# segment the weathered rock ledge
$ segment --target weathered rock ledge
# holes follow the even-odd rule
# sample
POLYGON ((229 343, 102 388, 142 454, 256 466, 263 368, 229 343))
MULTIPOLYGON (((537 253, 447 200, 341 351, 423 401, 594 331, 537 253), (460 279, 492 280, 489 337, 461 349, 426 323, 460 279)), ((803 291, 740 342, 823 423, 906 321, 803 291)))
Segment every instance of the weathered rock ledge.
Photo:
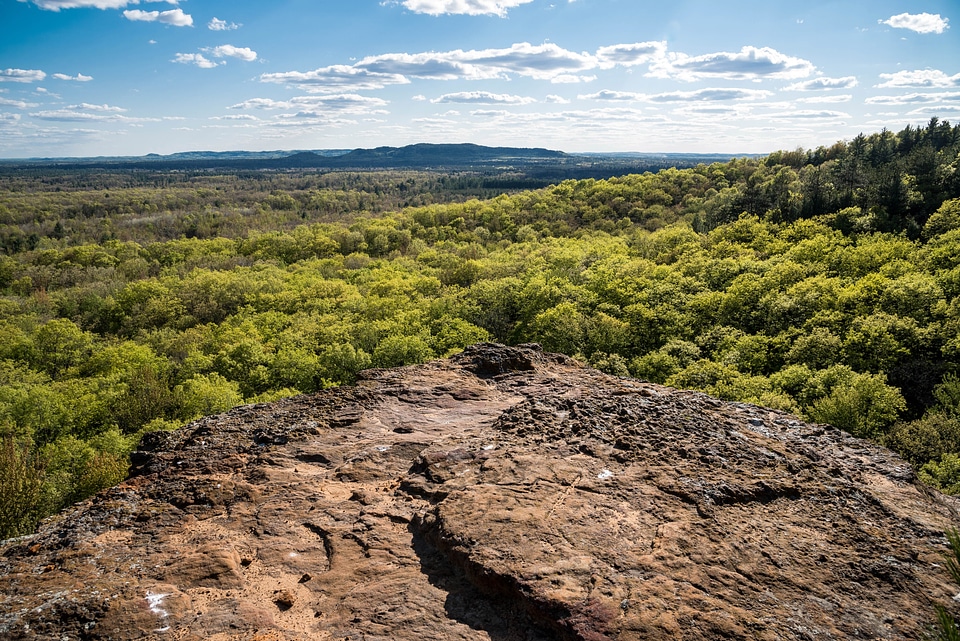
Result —
POLYGON ((826 426, 805 424, 790 415, 599 373, 531 346, 478 345, 451 359, 408 368, 368 371, 356 387, 242 408, 145 439, 130 480, 44 524, 39 534, 7 543, 0 554, 0 639, 302 640, 490 639, 494 641, 564 639, 920 639, 932 618, 933 602, 950 603, 955 590, 942 566, 943 529, 959 521, 956 501, 917 486, 908 465, 886 451, 826 426))

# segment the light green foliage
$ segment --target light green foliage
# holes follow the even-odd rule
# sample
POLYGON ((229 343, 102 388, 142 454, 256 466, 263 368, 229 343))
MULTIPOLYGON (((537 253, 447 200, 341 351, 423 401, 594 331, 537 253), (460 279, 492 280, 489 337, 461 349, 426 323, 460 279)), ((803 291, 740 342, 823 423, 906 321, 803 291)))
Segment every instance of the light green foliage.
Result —
POLYGON ((240 386, 237 382, 229 380, 217 372, 209 374, 196 374, 176 387, 175 392, 177 399, 178 413, 181 418, 188 420, 222 412, 241 403, 240 386))
POLYGON ((954 453, 945 453, 937 460, 932 460, 922 466, 918 475, 923 482, 939 489, 946 494, 960 494, 960 454, 954 453))
POLYGON ((960 198, 956 198, 946 201, 933 213, 924 225, 923 230, 924 238, 931 239, 952 230, 960 229, 960 198))
POLYGON ((418 336, 391 335, 385 338, 376 346, 372 355, 372 362, 374 366, 387 368, 419 363, 433 358, 434 354, 425 340, 418 336))
POLYGON ((532 191, 501 193, 481 175, 404 172, 212 175, 63 173, 54 181, 0 175, 0 420, 30 461, 42 460, 46 507, 83 496, 120 475, 128 446, 145 430, 166 428, 231 407, 354 382, 360 369, 420 363, 481 341, 538 342, 609 372, 699 389, 728 399, 760 403, 837 425, 857 435, 883 439, 918 465, 958 452, 955 425, 960 399, 955 377, 937 383, 942 372, 960 372, 960 229, 954 223, 960 185, 946 160, 960 150, 956 129, 932 122, 930 127, 861 137, 828 148, 598 180, 570 180, 532 191), (919 159, 937 158, 935 172, 919 159))
POLYGON ((43 501, 44 496, 43 489, 44 473, 43 464, 38 457, 9 433, 0 434, 0 540, 6 539, 32 532, 38 522, 47 512, 49 508, 43 501))
POLYGON ((862 438, 879 438, 886 428, 896 420, 902 411, 906 409, 904 399, 898 390, 886 384, 884 376, 869 374, 852 374, 836 382, 827 395, 814 402, 812 407, 808 411, 810 417, 819 422, 828 423, 862 438))

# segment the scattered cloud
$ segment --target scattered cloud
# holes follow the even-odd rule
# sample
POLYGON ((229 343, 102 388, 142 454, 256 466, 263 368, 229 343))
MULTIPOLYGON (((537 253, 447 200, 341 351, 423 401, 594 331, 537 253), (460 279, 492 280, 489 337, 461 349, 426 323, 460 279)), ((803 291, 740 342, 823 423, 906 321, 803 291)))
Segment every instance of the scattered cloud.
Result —
MULTIPOLYGON (((29 0, 34 4, 42 9, 54 11, 60 11, 61 9, 82 8, 115 9, 123 8, 130 4, 130 0, 29 0)), ((25 3, 28 0, 18 0, 25 3)))
POLYGON ((29 83, 43 81, 46 77, 46 73, 40 70, 29 70, 10 68, 5 69, 0 69, 0 82, 6 82, 29 83))
POLYGON ((501 104, 520 105, 534 103, 536 99, 529 97, 524 97, 515 95, 501 94, 497 94, 485 91, 472 91, 468 92, 451 93, 443 95, 430 101, 431 103, 438 104, 462 103, 463 104, 501 104))
POLYGON ((184 64, 192 64, 201 68, 214 68, 220 64, 226 64, 225 62, 219 63, 210 60, 201 54, 193 53, 177 53, 172 62, 184 64))
POLYGON ((249 62, 257 59, 257 53, 249 48, 243 47, 237 47, 227 44, 203 50, 218 58, 233 57, 249 62))
POLYGON ((942 17, 938 14, 921 13, 917 14, 902 13, 897 15, 892 16, 886 20, 878 20, 878 23, 887 25, 894 28, 898 28, 907 29, 918 33, 925 34, 929 33, 942 34, 945 30, 949 29, 948 19, 942 17))
POLYGON ((667 46, 666 41, 653 41, 630 44, 621 44, 602 47, 597 50, 596 56, 601 62, 601 67, 608 68, 616 65, 625 66, 631 66, 648 63, 658 58, 665 57, 667 46))
POLYGON ((883 83, 874 86, 877 88, 947 88, 960 86, 960 74, 949 76, 942 71, 931 69, 923 70, 901 71, 890 74, 880 74, 880 78, 885 79, 883 83))
POLYGON ((391 53, 365 57, 352 65, 334 65, 306 72, 295 71, 263 74, 260 78, 263 82, 295 85, 304 90, 321 93, 341 91, 348 88, 354 91, 379 89, 388 85, 409 84, 411 79, 452 80, 508 79, 513 75, 557 82, 582 82, 593 80, 593 76, 582 76, 577 73, 597 68, 598 59, 591 54, 568 51, 552 43, 533 45, 529 43, 518 43, 504 49, 411 53, 391 53))
POLYGON ((132 21, 158 22, 174 26, 183 27, 193 25, 193 18, 189 14, 185 14, 180 8, 171 10, 161 11, 125 10, 123 13, 124 17, 132 21))
POLYGON ((819 77, 806 81, 795 83, 783 88, 784 91, 814 91, 840 89, 849 89, 857 86, 858 82, 857 78, 853 76, 848 76, 839 78, 819 77))
POLYGON ((221 116, 215 116, 209 118, 212 120, 243 121, 259 121, 260 119, 255 116, 248 114, 231 114, 227 115, 221 116))
POLYGON ((808 104, 816 104, 839 103, 849 102, 853 99, 852 95, 846 94, 840 94, 836 95, 824 95, 801 98, 795 100, 794 102, 808 104))
POLYGON ((4 98, 0 98, 0 106, 4 106, 13 107, 20 109, 24 109, 37 107, 39 105, 36 103, 28 103, 24 101, 8 99, 4 98))
POLYGON ((864 101, 868 104, 895 105, 901 105, 931 103, 956 102, 960 101, 960 92, 941 92, 939 93, 915 93, 892 96, 876 96, 868 98, 864 101))
POLYGON ((798 110, 794 111, 789 111, 767 114, 766 117, 773 120, 828 120, 850 118, 850 114, 844 112, 825 110, 798 110))
POLYGON ((214 31, 227 31, 239 29, 242 25, 235 23, 231 23, 214 17, 207 25, 208 29, 214 31))
POLYGON ((647 75, 654 78, 672 79, 689 82, 713 78, 740 80, 785 79, 795 79, 808 77, 816 71, 816 67, 810 61, 786 55, 768 47, 759 48, 745 45, 738 53, 720 52, 694 56, 678 53, 669 53, 664 57, 654 60, 647 75))
POLYGON ((553 94, 545 96, 544 102, 554 104, 569 104, 570 100, 558 95, 551 95, 553 94))
POLYGON ((107 105, 108 104, 99 105, 87 103, 79 103, 81 104, 67 106, 66 109, 75 110, 83 110, 110 113, 121 113, 127 111, 126 109, 119 107, 107 105))
POLYGON ((409 80, 401 74, 374 73, 364 69, 346 65, 334 65, 307 72, 299 72, 295 71, 287 72, 262 74, 259 79, 263 82, 295 85, 306 91, 315 91, 320 93, 341 91, 348 88, 355 91, 380 89, 388 85, 409 84, 409 80))
POLYGON ((579 95, 578 99, 591 100, 641 102, 663 103, 684 102, 705 102, 743 100, 762 100, 772 95, 770 91, 733 88, 707 88, 694 91, 681 91, 656 94, 649 94, 606 90, 591 94, 579 95))
POLYGON ((578 95, 578 99, 585 100, 617 101, 628 102, 633 102, 642 100, 645 94, 634 92, 628 92, 609 90, 603 90, 590 94, 586 94, 578 95))
POLYGON ((51 76, 56 79, 65 81, 86 82, 93 80, 93 76, 87 76, 79 73, 75 76, 71 76, 66 74, 59 73, 55 73, 51 76))
POLYGON ((401 0, 391 0, 382 4, 399 4, 416 13, 421 13, 436 16, 448 14, 467 15, 493 15, 505 18, 508 10, 533 1, 534 0, 401 0))
MULTIPOLYGON (((139 0, 18 0, 21 2, 31 2, 42 9, 58 12, 62 9, 85 8, 95 8, 103 10, 110 9, 121 9, 126 7, 131 4, 139 4, 139 0)), ((144 0, 145 2, 152 3, 164 2, 168 4, 175 5, 179 5, 179 0, 144 0)))
POLYGON ((279 101, 267 98, 255 98, 227 107, 231 109, 291 110, 316 115, 323 110, 353 113, 376 113, 381 108, 389 104, 386 100, 355 94, 340 94, 336 95, 314 95, 297 97, 284 101, 279 101))
POLYGON ((412 97, 411 100, 420 102, 425 101, 427 100, 426 96, 422 95, 423 94, 419 94, 412 97))
MULTIPOLYGON (((315 93, 374 90, 390 85, 408 84, 414 80, 507 80, 518 77, 561 83, 584 83, 597 79, 590 71, 649 64, 649 77, 691 81, 714 78, 738 80, 791 79, 804 78, 816 73, 816 67, 809 61, 783 54, 771 48, 743 47, 739 53, 720 52, 697 56, 668 52, 664 41, 603 46, 594 53, 570 51, 552 43, 534 44, 523 42, 499 49, 437 51, 414 53, 386 53, 366 57, 350 65, 334 65, 304 72, 296 71, 262 74, 261 82, 287 84, 315 93)), ((820 79, 805 89, 850 87, 856 85, 856 78, 820 79)))
POLYGON ((61 122, 126 122, 130 123, 151 122, 160 122, 159 118, 131 118, 115 113, 105 113, 93 111, 64 108, 66 109, 48 110, 30 113, 30 116, 41 120, 61 122))

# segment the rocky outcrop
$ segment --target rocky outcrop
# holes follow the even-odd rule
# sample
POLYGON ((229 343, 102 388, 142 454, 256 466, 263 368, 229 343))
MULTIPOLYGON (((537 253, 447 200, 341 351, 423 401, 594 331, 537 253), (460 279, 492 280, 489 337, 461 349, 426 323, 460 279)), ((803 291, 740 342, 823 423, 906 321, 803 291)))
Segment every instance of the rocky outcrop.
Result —
POLYGON ((264 405, 242 407, 173 432, 147 435, 130 480, 46 523, 38 534, 7 543, 0 557, 0 637, 6 639, 337 640, 458 639, 520 640, 683 639, 919 639, 932 619, 933 602, 950 603, 955 591, 942 565, 943 529, 958 521, 955 501, 918 486, 908 466, 890 452, 826 426, 806 424, 787 414, 602 374, 531 346, 478 345, 451 359, 401 369, 368 371, 356 386, 264 405))

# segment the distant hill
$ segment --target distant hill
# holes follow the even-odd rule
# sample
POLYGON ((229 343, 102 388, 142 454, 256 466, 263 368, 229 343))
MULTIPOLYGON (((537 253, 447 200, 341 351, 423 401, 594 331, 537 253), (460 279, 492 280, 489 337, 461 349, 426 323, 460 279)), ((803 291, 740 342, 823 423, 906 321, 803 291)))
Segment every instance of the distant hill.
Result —
POLYGON ((536 148, 488 147, 469 143, 455 144, 435 144, 421 143, 400 147, 380 147, 373 149, 356 149, 345 154, 334 156, 322 156, 313 152, 303 152, 270 161, 272 166, 298 168, 308 167, 325 168, 385 169, 394 168, 458 168, 507 164, 527 164, 547 161, 552 163, 569 159, 569 155, 563 152, 536 148))
POLYGON ((366 171, 392 169, 439 171, 474 171, 486 174, 508 174, 527 182, 512 186, 530 188, 569 178, 596 178, 658 170, 670 167, 691 167, 701 163, 721 162, 751 154, 588 153, 573 154, 542 148, 492 147, 469 143, 447 144, 418 143, 406 146, 347 150, 341 149, 251 152, 247 151, 214 152, 210 151, 183 152, 167 155, 150 154, 138 157, 55 158, 0 161, 0 171, 28 169, 88 170, 205 171, 311 170, 347 170, 366 171))

